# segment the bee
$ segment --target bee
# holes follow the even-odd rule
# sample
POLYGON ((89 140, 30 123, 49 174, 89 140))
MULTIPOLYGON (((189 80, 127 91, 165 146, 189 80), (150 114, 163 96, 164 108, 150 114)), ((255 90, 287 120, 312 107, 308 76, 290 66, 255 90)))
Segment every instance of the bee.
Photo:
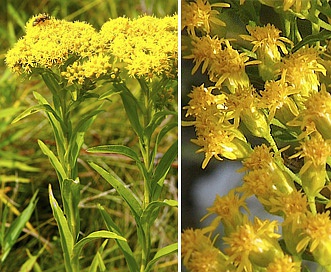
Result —
POLYGON ((50 20, 50 16, 47 14, 45 13, 40 15, 34 20, 33 25, 33 26, 37 26, 39 24, 43 23, 48 20, 50 20))

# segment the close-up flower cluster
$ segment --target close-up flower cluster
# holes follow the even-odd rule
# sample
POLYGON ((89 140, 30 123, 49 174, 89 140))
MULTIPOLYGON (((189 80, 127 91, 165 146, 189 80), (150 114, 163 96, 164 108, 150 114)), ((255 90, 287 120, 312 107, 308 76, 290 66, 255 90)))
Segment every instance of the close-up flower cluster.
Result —
POLYGON ((240 161, 243 167, 239 170, 243 175, 242 181, 226 195, 216 197, 215 201, 202 221, 209 217, 214 219, 208 225, 199 230, 186 229, 182 232, 183 262, 188 271, 301 271, 306 268, 307 261, 314 262, 326 271, 331 271, 331 245, 330 190, 331 143, 330 110, 331 75, 328 69, 329 60, 327 34, 331 26, 326 18, 331 10, 327 1, 224 1, 203 1, 195 0, 182 2, 182 57, 191 62, 191 71, 199 84, 190 90, 188 104, 183 107, 186 112, 183 126, 194 126, 196 138, 191 140, 205 156, 201 168, 206 168, 212 159, 240 161), (252 214, 246 202, 252 198, 257 199, 268 214, 280 220, 263 219, 257 214, 252 214), (217 252, 207 268, 202 264, 213 252, 217 252), (202 237, 189 240, 193 232, 202 237), (207 247, 210 254, 204 254, 207 247))

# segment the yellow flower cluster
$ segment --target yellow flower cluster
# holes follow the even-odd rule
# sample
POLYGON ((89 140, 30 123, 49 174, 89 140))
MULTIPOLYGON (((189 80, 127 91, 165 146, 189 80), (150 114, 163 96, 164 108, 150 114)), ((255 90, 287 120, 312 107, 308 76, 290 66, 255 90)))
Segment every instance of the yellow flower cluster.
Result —
POLYGON ((18 41, 12 49, 7 52, 6 59, 7 66, 17 73, 32 73, 35 68, 52 69, 58 69, 70 84, 74 83, 83 84, 86 79, 96 79, 106 74, 110 80, 116 77, 118 70, 114 66, 120 68, 124 66, 130 76, 145 77, 150 80, 154 77, 163 76, 170 78, 175 78, 177 74, 178 51, 177 16, 167 17, 161 19, 149 16, 143 16, 135 20, 130 20, 126 18, 119 18, 110 20, 104 24, 99 32, 86 22, 71 22, 56 19, 46 14, 40 14, 31 18, 26 25, 26 35, 18 41))
MULTIPOLYGON (((322 3, 309 1, 285 1, 259 0, 264 4, 275 8, 275 12, 285 17, 284 30, 286 37, 281 35, 281 31, 272 24, 260 25, 260 21, 247 20, 246 33, 243 27, 238 34, 232 15, 241 15, 253 10, 252 2, 233 1, 235 12, 229 12, 225 15, 216 12, 207 1, 194 1, 184 4, 184 22, 183 56, 192 61, 192 74, 205 74, 208 80, 204 79, 191 89, 188 105, 184 109, 189 120, 183 125, 194 125, 197 139, 191 140, 206 154, 202 164, 203 169, 213 157, 219 159, 242 160, 244 174, 241 185, 222 196, 217 196, 205 217, 214 217, 213 221, 207 226, 200 230, 208 240, 208 248, 215 244, 210 242, 214 236, 222 242, 218 255, 223 258, 223 266, 218 271, 302 271, 301 262, 309 256, 327 271, 331 271, 331 218, 328 210, 331 205, 330 197, 331 135, 331 71, 329 67, 328 43, 325 39, 324 32, 319 33, 320 28, 331 29, 331 25, 320 21, 319 12, 323 13, 322 3), (258 200, 269 214, 283 217, 279 222, 258 219, 250 220, 246 199, 253 196, 258 200), (310 19, 313 35, 303 38, 292 18, 310 19), (232 23, 234 27, 219 23, 219 29, 210 27, 214 16, 232 23), (236 9, 243 4, 242 13, 236 9), (221 225, 223 231, 220 236, 218 230, 221 225)), ((206 269, 193 255, 183 251, 184 264, 191 271, 215 271, 206 269)), ((182 235, 183 247, 189 242, 185 238, 188 234, 185 230, 182 235)), ((190 246, 198 248, 196 241, 192 240, 190 246)))
POLYGON ((150 16, 144 16, 134 20, 123 18, 111 19, 103 25, 100 32, 102 43, 106 45, 108 52, 117 59, 123 63, 125 68, 130 76, 140 77, 144 77, 151 80, 155 77, 163 75, 169 78, 175 78, 177 74, 178 50, 178 44, 177 15, 170 17, 166 17, 162 19, 150 16))
POLYGON ((110 70, 111 72, 112 66, 110 63, 110 57, 102 54, 92 56, 82 63, 80 61, 76 61, 71 65, 67 66, 66 71, 60 74, 67 79, 69 85, 75 82, 79 84, 83 84, 86 79, 96 79, 103 75, 109 75, 109 79, 114 79, 118 70, 119 69, 115 68, 113 73, 109 73, 110 70))
POLYGON ((101 45, 98 41, 98 32, 89 24, 82 22, 71 22, 56 19, 45 14, 40 14, 31 18, 26 25, 26 35, 18 41, 12 49, 7 52, 6 59, 7 66, 11 68, 14 72, 23 73, 31 73, 33 68, 47 68, 60 67, 65 64, 68 59, 72 56, 79 58, 88 57, 102 50, 101 45))
POLYGON ((247 156, 251 150, 251 149, 244 136, 237 128, 233 127, 229 121, 225 119, 227 114, 221 110, 225 106, 226 96, 221 94, 216 96, 212 92, 214 88, 206 88, 202 85, 198 87, 195 87, 190 95, 191 99, 188 106, 183 108, 187 110, 187 116, 194 116, 195 120, 186 124, 191 125, 195 125, 197 138, 191 141, 202 147, 198 152, 205 152, 205 158, 202 164, 202 168, 205 168, 212 157, 221 160, 220 155, 226 158, 231 159, 243 158, 247 156))

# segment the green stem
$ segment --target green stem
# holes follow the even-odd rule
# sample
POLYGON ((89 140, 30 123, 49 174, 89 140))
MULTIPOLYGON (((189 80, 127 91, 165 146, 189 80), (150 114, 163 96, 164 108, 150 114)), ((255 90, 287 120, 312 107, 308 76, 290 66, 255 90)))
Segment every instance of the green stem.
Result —
POLYGON ((307 199, 308 197, 308 202, 310 209, 313 214, 317 214, 317 212, 315 202, 315 197, 313 196, 309 196, 308 194, 307 199))

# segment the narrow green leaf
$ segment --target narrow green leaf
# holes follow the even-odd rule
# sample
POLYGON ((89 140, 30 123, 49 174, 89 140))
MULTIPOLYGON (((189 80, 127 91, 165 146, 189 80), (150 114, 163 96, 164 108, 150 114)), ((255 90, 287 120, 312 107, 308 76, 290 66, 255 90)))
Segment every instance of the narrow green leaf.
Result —
POLYGON ((61 90, 61 87, 59 83, 56 79, 56 75, 53 73, 49 72, 43 73, 41 75, 45 83, 49 89, 52 93, 54 96, 58 95, 60 90, 61 90))
POLYGON ((166 176, 171 166, 171 165, 177 156, 178 152, 178 142, 176 141, 166 152, 161 159, 155 170, 152 183, 153 197, 154 200, 158 199, 162 189, 165 176, 166 176))
POLYGON ((154 114, 152 119, 148 125, 145 129, 145 131, 144 131, 147 138, 150 138, 153 133, 155 130, 162 122, 167 116, 172 115, 176 116, 177 115, 176 112, 171 111, 167 110, 163 110, 165 111, 161 111, 154 114))
POLYGON ((153 152, 152 156, 153 160, 151 160, 151 163, 154 163, 155 159, 157 155, 159 145, 164 136, 171 130, 174 128, 177 128, 177 122, 171 122, 162 128, 161 130, 157 135, 155 140, 155 144, 153 148, 153 152))
POLYGON ((113 186, 116 190, 126 202, 129 206, 133 214, 138 221, 141 215, 142 211, 142 210, 141 206, 138 200, 132 191, 128 188, 126 186, 123 181, 120 180, 116 178, 104 169, 96 164, 92 162, 89 162, 90 166, 98 172, 109 184, 113 186))
POLYGON ((308 44, 314 43, 320 41, 324 41, 331 38, 331 31, 323 29, 323 30, 316 34, 306 36, 298 43, 293 47, 292 52, 294 52, 296 51, 305 45, 308 44))
POLYGON ((52 127, 56 142, 57 146, 58 155, 62 157, 63 157, 66 150, 65 151, 64 145, 65 139, 64 135, 68 130, 68 129, 61 118, 56 112, 49 104, 47 100, 40 94, 36 92, 32 92, 37 100, 38 100, 39 104, 49 105, 51 109, 51 110, 45 112, 50 123, 52 127))
POLYGON ((78 270, 74 270, 71 264, 71 258, 70 258, 73 251, 74 243, 74 239, 71 233, 66 219, 53 194, 52 189, 50 183, 49 185, 49 199, 53 214, 58 226, 60 235, 61 243, 62 246, 65 263, 66 271, 69 272, 75 272, 78 270))
POLYGON ((141 218, 141 223, 142 225, 146 224, 150 226, 152 225, 156 218, 158 214, 160 208, 165 206, 174 207, 178 207, 178 202, 174 200, 166 200, 162 201, 154 201, 148 204, 148 205, 144 211, 143 212, 141 218))
POLYGON ((134 150, 126 146, 122 145, 101 145, 103 146, 99 146, 88 148, 87 151, 91 153, 106 153, 119 154, 123 155, 132 159, 137 163, 141 163, 141 160, 137 154, 134 150))
POLYGON ((51 150, 40 140, 38 140, 38 143, 43 153, 48 157, 50 161, 57 173, 61 181, 68 178, 66 173, 64 169, 57 158, 51 150))
POLYGON ((29 183, 30 181, 30 179, 28 178, 19 177, 14 175, 0 175, 0 183, 15 182, 25 183, 29 183))
POLYGON ((35 193, 31 199, 29 204, 19 216, 13 221, 8 229, 5 234, 5 236, 3 240, 3 248, 2 252, 1 261, 2 262, 5 260, 20 234, 22 230, 26 224, 29 220, 35 208, 37 202, 36 197, 38 192, 35 192, 35 193))
POLYGON ((100 96, 99 99, 100 100, 108 99, 115 94, 117 94, 121 91, 112 89, 108 91, 107 91, 100 96))
POLYGON ((13 124, 28 116, 43 110, 44 111, 50 110, 48 109, 49 105, 35 105, 31 107, 30 107, 17 116, 12 122, 12 124, 13 124))
POLYGON ((0 167, 2 167, 10 169, 18 169, 23 171, 32 172, 39 172, 40 170, 39 168, 33 167, 28 165, 24 163, 13 160, 0 159, 0 167))
POLYGON ((90 267, 89 270, 89 272, 102 272, 106 271, 106 269, 102 256, 102 254, 106 245, 108 242, 108 240, 105 240, 100 247, 98 251, 94 257, 90 267))
POLYGON ((29 250, 27 249, 26 249, 28 257, 28 258, 20 268, 19 272, 28 272, 32 270, 36 264, 39 257, 43 252, 45 249, 45 245, 35 256, 31 254, 29 250))
POLYGON ((147 172, 146 168, 137 154, 134 150, 126 146, 120 145, 104 145, 102 146, 92 147, 86 150, 89 152, 94 153, 105 153, 120 154, 130 158, 134 160, 136 163, 139 169, 144 176, 147 177, 147 172))
POLYGON ((51 106, 48 102, 42 95, 37 92, 33 92, 34 97, 38 100, 39 104, 39 106, 44 106, 43 110, 47 113, 53 114, 52 115, 62 126, 64 125, 62 120, 60 116, 58 114, 51 106))
POLYGON ((155 254, 154 258, 150 261, 146 267, 145 272, 151 271, 152 268, 155 263, 161 258, 174 253, 178 251, 178 243, 174 243, 174 244, 169 245, 161 249, 155 254))
POLYGON ((84 142, 84 137, 87 130, 91 125, 94 121, 96 117, 102 110, 95 110, 86 115, 83 119, 79 121, 77 125, 74 129, 69 144, 68 150, 70 151, 70 156, 69 154, 70 160, 72 165, 75 165, 81 148, 84 142))
POLYGON ((80 200, 80 189, 79 178, 75 179, 77 180, 69 179, 64 179, 62 185, 62 194, 64 213, 66 216, 69 228, 74 239, 76 241, 78 237, 80 229, 80 218, 78 205, 80 200))
POLYGON ((143 137, 143 129, 140 122, 139 118, 138 111, 139 106, 137 101, 130 91, 124 91, 120 93, 125 110, 128 117, 131 125, 134 130, 138 136, 138 137, 142 139, 143 137))
MULTIPOLYGON (((2 249, 4 249, 4 244, 6 229, 7 216, 8 216, 9 209, 8 205, 5 205, 2 211, 1 219, 0 234, 0 244, 2 249)), ((5 202, 3 201, 5 200, 1 199, 2 202, 5 202)))
MULTIPOLYGON (((122 251, 125 257, 128 267, 131 272, 139 271, 138 265, 136 261, 133 253, 127 241, 120 240, 116 240, 117 243, 119 247, 122 251)), ((99 210, 105 222, 108 229, 118 234, 119 235, 123 236, 119 228, 118 227, 107 212, 106 212, 104 208, 99 205, 99 210)))
POLYGON ((13 116, 19 111, 23 108, 21 107, 8 107, 10 108, 5 108, 0 110, 0 118, 5 118, 9 116, 13 116))
POLYGON ((113 232, 103 230, 101 231, 97 231, 90 234, 86 237, 82 239, 77 243, 74 245, 73 252, 72 256, 71 261, 73 264, 77 264, 78 262, 79 256, 81 252, 81 251, 86 244, 96 239, 104 238, 109 239, 113 239, 125 241, 127 240, 123 237, 113 232))
POLYGON ((156 142, 157 146, 163 138, 168 132, 174 128, 177 128, 178 127, 178 123, 176 122, 172 122, 163 127, 159 133, 158 133, 156 142))

